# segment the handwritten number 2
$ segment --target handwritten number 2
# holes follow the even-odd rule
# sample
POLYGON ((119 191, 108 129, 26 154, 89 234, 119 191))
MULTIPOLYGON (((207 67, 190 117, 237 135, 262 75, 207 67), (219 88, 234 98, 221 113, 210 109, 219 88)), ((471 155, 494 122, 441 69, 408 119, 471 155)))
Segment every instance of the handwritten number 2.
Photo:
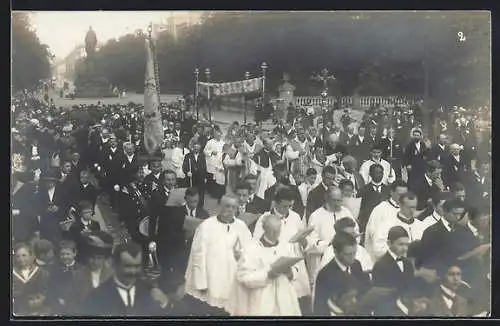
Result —
POLYGON ((466 37, 462 31, 461 31, 457 33, 459 43, 460 42, 464 42, 466 39, 466 37))

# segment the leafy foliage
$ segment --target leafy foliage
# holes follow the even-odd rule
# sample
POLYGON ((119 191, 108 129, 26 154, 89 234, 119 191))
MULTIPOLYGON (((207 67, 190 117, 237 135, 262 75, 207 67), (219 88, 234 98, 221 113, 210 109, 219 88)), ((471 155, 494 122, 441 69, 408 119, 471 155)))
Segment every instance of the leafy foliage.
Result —
MULTIPOLYGON (((218 12, 205 14, 200 25, 192 26, 175 40, 167 32, 160 35, 157 46, 162 91, 192 91, 194 87, 194 68, 200 68, 200 80, 205 80, 204 69, 211 68, 211 81, 229 81, 243 79, 246 70, 255 76, 261 75, 260 64, 264 61, 269 65, 267 87, 272 94, 282 82, 283 73, 288 72, 297 88, 297 95, 319 95, 321 86, 310 79, 312 74, 326 68, 335 74, 337 82, 330 85, 330 93, 346 95, 356 93, 371 95, 398 94, 402 95, 425 94, 441 102, 484 101, 489 98, 490 40, 489 15, 484 13, 409 12, 397 13, 371 12, 367 13, 345 12, 324 12, 320 13, 290 12, 218 12), (466 41, 460 42, 457 35, 461 31, 466 37, 466 41)), ((109 42, 97 53, 96 62, 98 69, 112 84, 138 91, 142 91, 145 62, 144 35, 137 32, 109 42)))
POLYGON ((21 12, 13 12, 12 17, 12 84, 15 90, 29 89, 37 86, 40 80, 49 78, 51 73, 50 61, 53 57, 49 50, 47 45, 41 43, 30 23, 29 14, 21 12))

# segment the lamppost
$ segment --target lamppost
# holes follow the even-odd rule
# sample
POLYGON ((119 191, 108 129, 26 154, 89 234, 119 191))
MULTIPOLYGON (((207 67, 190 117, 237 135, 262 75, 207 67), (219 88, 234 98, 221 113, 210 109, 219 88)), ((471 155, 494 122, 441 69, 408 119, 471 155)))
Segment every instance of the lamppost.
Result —
MULTIPOLYGON (((209 84, 208 89, 208 102, 209 118, 210 123, 211 121, 211 88, 209 84)), ((210 78, 211 72, 209 68, 206 68, 205 71, 206 79, 207 83, 210 83, 210 78)))
MULTIPOLYGON (((247 96, 248 95, 244 94, 244 123, 246 127, 247 121, 247 96)), ((247 72, 245 72, 245 80, 248 80, 250 78, 250 74, 247 70, 247 72)), ((245 89, 244 91, 246 91, 245 89)))
POLYGON ((330 74, 327 68, 325 68, 318 74, 314 74, 311 78, 314 80, 319 81, 323 83, 323 89, 321 93, 321 98, 322 98, 321 102, 323 117, 323 145, 326 156, 326 146, 327 142, 326 127, 327 114, 328 108, 327 109, 328 86, 328 81, 333 80, 337 80, 333 74, 330 74))
POLYGON ((199 89, 198 85, 199 81, 199 69, 197 68, 196 67, 194 71, 195 81, 195 92, 194 104, 196 112, 196 119, 199 120, 199 114, 198 99, 199 93, 198 95, 199 89))
POLYGON ((264 108, 265 96, 265 88, 266 76, 266 72, 268 68, 268 66, 265 61, 261 64, 262 74, 262 79, 263 77, 262 84, 262 108, 264 108))

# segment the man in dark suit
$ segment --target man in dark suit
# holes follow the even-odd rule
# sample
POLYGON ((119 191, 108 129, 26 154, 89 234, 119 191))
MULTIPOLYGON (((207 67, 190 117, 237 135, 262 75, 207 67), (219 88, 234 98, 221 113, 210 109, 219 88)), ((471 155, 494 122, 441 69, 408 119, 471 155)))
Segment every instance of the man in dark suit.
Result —
POLYGON ((77 252, 78 250, 77 260, 81 263, 85 258, 83 255, 85 251, 85 244, 86 238, 91 232, 101 230, 100 225, 97 221, 91 220, 94 213, 94 208, 90 202, 86 201, 82 201, 78 203, 78 211, 80 219, 77 221, 70 227, 68 232, 70 239, 74 241, 77 245, 77 252))
POLYGON ((383 201, 389 197, 390 191, 390 187, 382 184, 383 172, 383 167, 379 164, 374 164, 370 166, 369 173, 372 181, 359 190, 356 197, 361 198, 360 210, 358 218, 360 232, 364 232, 370 215, 374 208, 383 201))
POLYGON ((443 165, 445 164, 447 159, 448 159, 449 154, 448 153, 448 137, 445 133, 441 133, 438 138, 437 143, 437 144, 430 149, 426 154, 426 158, 428 161, 433 160, 435 160, 439 162, 443 165))
POLYGON ((430 305, 430 315, 436 317, 464 317, 469 316, 469 307, 466 299, 457 293, 459 289, 463 284, 462 273, 461 268, 454 264, 446 266, 440 274, 441 280, 439 287, 435 290, 434 294, 431 298, 430 305))
POLYGON ((163 169, 162 164, 163 154, 160 152, 151 157, 149 161, 149 168, 152 172, 144 178, 144 183, 147 185, 148 193, 151 193, 153 188, 153 184, 156 184, 155 188, 164 183, 163 182, 164 175, 162 172, 163 169))
POLYGON ((284 186, 288 187, 292 193, 293 199, 293 205, 292 210, 301 216, 304 214, 304 208, 298 188, 290 183, 290 176, 285 163, 279 163, 274 166, 274 175, 276 179, 276 183, 265 191, 265 199, 268 205, 268 210, 270 210, 271 203, 273 201, 278 189, 284 186))
POLYGON ((354 140, 351 143, 350 149, 350 153, 355 157, 359 164, 363 164, 363 161, 367 160, 369 156, 369 152, 371 148, 369 144, 368 138, 366 136, 366 129, 364 124, 361 124, 358 128, 358 133, 354 136, 354 140))
MULTIPOLYGON (((111 176, 114 191, 119 192, 123 186, 127 184, 132 177, 139 166, 138 158, 135 152, 135 148, 133 144, 129 142, 123 143, 123 152, 115 156, 112 163, 113 168, 111 176)), ((116 193, 111 198, 111 202, 114 206, 116 203, 116 193)))
POLYGON ((458 257, 474 249, 479 245, 478 241, 470 230, 460 224, 464 218, 466 207, 464 202, 454 199, 449 199, 443 205, 443 216, 440 221, 429 227, 425 230, 415 253, 416 263, 416 268, 423 267, 429 269, 436 270, 438 274, 442 273, 451 265, 456 263, 458 257))
POLYGON ((102 186, 107 192, 111 192, 114 185, 111 180, 113 172, 114 167, 113 162, 116 162, 116 156, 122 155, 123 151, 118 148, 118 143, 116 137, 112 136, 107 143, 101 146, 101 150, 97 149, 97 152, 99 156, 99 159, 94 165, 96 164, 97 173, 100 177, 100 181, 102 186))
POLYGON ((146 283, 139 278, 142 272, 142 266, 143 260, 141 247, 133 242, 117 246, 113 253, 113 264, 115 271, 115 276, 99 286, 90 293, 85 302, 85 313, 90 316, 158 316, 166 314, 168 311, 169 299, 158 289, 153 289, 146 283))
POLYGON ((72 197, 74 206, 81 201, 87 201, 91 203, 94 212, 95 214, 95 209, 97 198, 97 190, 94 185, 90 184, 90 173, 86 170, 80 171, 79 182, 75 185, 77 186, 73 189, 73 193, 72 197))
POLYGON ((38 192, 38 198, 37 202, 32 204, 37 206, 36 211, 36 215, 37 228, 40 233, 40 237, 48 240, 54 243, 58 243, 62 236, 59 224, 67 214, 69 206, 69 201, 68 194, 63 192, 61 186, 57 183, 57 179, 53 171, 48 171, 43 178, 45 182, 40 188, 38 192))
POLYGON ((248 203, 246 206, 246 211, 253 214, 262 214, 267 211, 268 206, 266 200, 256 195, 258 187, 257 176, 249 174, 245 177, 244 181, 249 185, 249 190, 248 203))
POLYGON ((167 293, 175 292, 178 286, 182 284, 184 280, 184 275, 191 246, 193 233, 189 233, 184 229, 184 225, 186 217, 196 218, 200 221, 209 218, 209 213, 204 209, 199 207, 199 193, 197 188, 187 188, 185 194, 185 205, 177 207, 165 207, 164 211, 164 215, 159 218, 158 223, 158 235, 151 239, 156 242, 158 247, 158 257, 162 270, 162 277, 160 287, 167 293))
POLYGON ((467 180, 467 175, 470 174, 470 159, 462 151, 460 145, 455 143, 450 146, 450 152, 445 163, 443 171, 443 180, 447 186, 451 187, 451 185, 457 182, 461 182, 462 183, 467 180))
POLYGON ((391 164, 392 169, 393 169, 397 179, 401 179, 401 173, 403 154, 403 147, 399 140, 395 139, 395 131, 393 128, 389 128, 387 137, 381 139, 380 142, 383 149, 382 158, 391 164))
POLYGON ((372 281, 374 286, 396 289, 399 292, 406 290, 413 281, 415 277, 415 273, 413 265, 407 257, 408 248, 410 240, 408 233, 402 226, 394 226, 389 231, 387 241, 389 247, 386 254, 381 257, 374 265, 372 272, 372 281))
MULTIPOLYGON (((309 217, 312 213, 323 205, 326 193, 329 188, 334 185, 335 179, 337 174, 337 170, 331 166, 325 166, 322 171, 322 182, 317 186, 308 194, 306 208, 306 221, 308 221, 309 217)), ((300 200, 300 193, 299 198, 300 200)))
POLYGON ((410 188, 414 182, 422 178, 425 171, 425 156, 428 149, 424 142, 422 140, 422 130, 418 128, 414 128, 412 135, 412 140, 407 146, 403 158, 403 166, 407 168, 408 174, 408 180, 407 182, 410 188))
POLYGON ((201 145, 197 142, 193 144, 193 151, 189 153, 185 156, 182 169, 186 177, 186 182, 194 187, 195 186, 198 188, 200 197, 199 207, 204 207, 204 199, 206 186, 207 170, 206 159, 204 154, 201 150, 201 145))
POLYGON ((482 208, 486 208, 490 206, 491 195, 492 185, 492 178, 490 164, 491 164, 489 160, 484 160, 478 159, 476 163, 477 169, 473 174, 469 183, 465 183, 469 186, 466 193, 468 202, 473 203, 482 208))
POLYGON ((357 247, 357 241, 352 235, 342 232, 338 232, 335 236, 332 242, 335 254, 335 258, 325 266, 318 274, 316 281, 313 314, 317 316, 330 316, 332 303, 337 306, 335 301, 340 299, 337 290, 342 287, 341 285, 353 278, 360 284, 360 293, 364 293, 368 289, 370 282, 368 274, 364 273, 359 262, 355 259, 357 247))
POLYGON ((149 224, 149 229, 148 233, 149 237, 153 237, 157 235, 158 231, 159 224, 158 223, 160 218, 166 214, 166 206, 171 192, 176 186, 176 173, 170 170, 164 171, 163 183, 153 188, 153 189, 149 203, 151 215, 151 218, 149 224))
POLYGON ((430 201, 433 197, 438 196, 441 192, 446 190, 444 187, 442 177, 442 168, 440 163, 437 160, 433 160, 426 163, 425 162, 426 168, 423 178, 417 180, 410 186, 410 190, 414 192, 417 196, 418 200, 418 204, 417 209, 422 210, 430 207, 430 201))

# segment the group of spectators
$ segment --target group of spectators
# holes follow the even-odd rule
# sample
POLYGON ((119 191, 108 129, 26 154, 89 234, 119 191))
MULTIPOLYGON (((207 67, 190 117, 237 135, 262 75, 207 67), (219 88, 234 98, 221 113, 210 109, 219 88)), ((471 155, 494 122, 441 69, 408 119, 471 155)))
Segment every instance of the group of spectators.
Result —
POLYGON ((192 108, 181 103, 161 105, 165 141, 155 155, 147 155, 143 143, 143 108, 138 104, 82 106, 67 110, 45 105, 28 97, 15 101, 12 117, 13 186, 11 195, 14 267, 12 271, 14 310, 19 315, 96 315, 105 316, 222 315, 415 316, 481 316, 489 314, 490 275, 491 135, 474 127, 476 120, 452 119, 434 140, 426 136, 417 107, 398 110, 369 109, 360 123, 352 120, 347 109, 338 122, 330 115, 312 116, 305 114, 281 120, 268 131, 263 124, 234 122, 226 129, 205 119, 197 120, 192 108), (94 219, 108 205, 130 237, 120 244, 94 219), (206 197, 219 200, 218 214, 208 210, 206 197))

